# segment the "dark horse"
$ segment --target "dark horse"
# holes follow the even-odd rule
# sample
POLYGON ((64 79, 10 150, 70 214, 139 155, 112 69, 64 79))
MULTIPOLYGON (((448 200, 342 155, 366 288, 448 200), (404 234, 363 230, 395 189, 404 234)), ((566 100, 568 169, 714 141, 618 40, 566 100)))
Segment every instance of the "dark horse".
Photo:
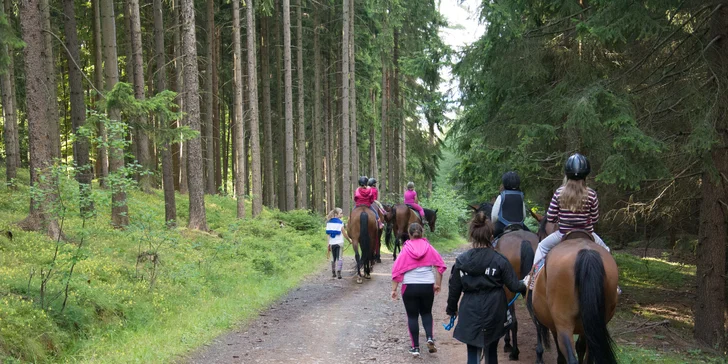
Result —
POLYGON ((375 214, 368 206, 358 206, 352 210, 348 220, 347 231, 348 235, 352 240, 352 244, 355 254, 355 258, 357 265, 357 283, 362 283, 361 269, 364 268, 364 278, 370 279, 370 275, 374 262, 376 250, 375 249, 378 244, 378 229, 375 214), (361 247, 361 256, 360 254, 359 247, 361 247))
MULTIPOLYGON (((549 330, 558 344, 558 363, 617 363, 612 339, 606 326, 616 312, 617 298, 618 268, 611 254, 593 242, 589 233, 575 230, 551 250, 540 274, 535 278, 534 287, 527 299, 527 305, 533 316, 537 329, 537 363, 543 363, 543 349, 549 347, 549 330), (580 335, 574 347, 573 334, 580 335)), ((555 227, 542 218, 538 236, 543 239, 555 227)))
POLYGON ((397 254, 401 249, 403 242, 409 239, 408 230, 410 224, 415 222, 422 223, 417 213, 405 204, 397 204, 392 206, 391 211, 388 212, 389 215, 385 241, 389 250, 393 252, 393 259, 396 260, 397 254), (392 233, 394 233, 394 241, 392 241, 392 233))
MULTIPOLYGON (((510 263, 519 279, 525 278, 529 273, 533 264, 534 256, 538 245, 539 239, 536 234, 523 230, 511 230, 511 227, 506 227, 506 232, 499 237, 496 245, 495 250, 502 254, 510 263)), ((517 332, 518 334, 518 323, 514 304, 508 308, 511 313, 513 319, 513 323, 505 336, 505 352, 510 352, 509 357, 510 360, 518 360, 520 352, 518 345, 517 332), (511 338, 513 343, 511 346, 511 338)), ((490 215, 493 207, 492 203, 487 202, 476 206, 469 206, 474 210, 485 213, 487 218, 490 220, 490 215)), ((504 287, 507 299, 510 302, 516 295, 504 287)))

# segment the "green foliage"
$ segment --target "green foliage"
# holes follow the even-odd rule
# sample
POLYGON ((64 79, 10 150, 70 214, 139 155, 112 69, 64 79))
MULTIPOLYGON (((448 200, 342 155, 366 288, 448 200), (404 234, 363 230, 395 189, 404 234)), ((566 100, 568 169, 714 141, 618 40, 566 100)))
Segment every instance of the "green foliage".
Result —
MULTIPOLYGON (((10 229, 15 234, 12 241, 0 236, 0 361, 20 360, 39 363, 63 361, 132 362, 166 362, 204 343, 283 294, 325 259, 325 242, 321 235, 322 220, 305 212, 284 213, 264 211, 258 219, 235 220, 236 202, 227 196, 206 196, 209 227, 216 233, 190 231, 183 228, 169 229, 165 226, 162 191, 144 194, 133 189, 129 191, 129 213, 131 224, 126 230, 116 230, 109 225, 110 190, 94 189, 92 195, 99 213, 84 220, 79 213, 79 185, 65 174, 59 183, 65 214, 64 232, 67 240, 57 243, 38 233, 21 231, 11 224, 20 220, 27 214, 29 187, 19 182, 17 192, 0 187, 0 230, 10 229), (56 272, 47 284, 46 302, 42 306, 38 300, 41 272, 52 266, 56 272), (68 302, 63 310, 63 300, 66 283, 69 287, 68 302), (75 272, 69 275, 69 269, 75 264, 75 272), (57 246, 59 255, 53 259, 57 246)), ((180 225, 184 225, 187 196, 178 195, 180 225)), ((28 181, 28 170, 19 170, 19 181, 28 181)))
POLYGON ((445 238, 451 238, 464 235, 467 228, 467 221, 469 217, 467 210, 467 202, 459 195, 457 191, 446 187, 438 187, 433 192, 432 197, 421 199, 421 204, 431 210, 437 210, 437 218, 435 236, 445 238))

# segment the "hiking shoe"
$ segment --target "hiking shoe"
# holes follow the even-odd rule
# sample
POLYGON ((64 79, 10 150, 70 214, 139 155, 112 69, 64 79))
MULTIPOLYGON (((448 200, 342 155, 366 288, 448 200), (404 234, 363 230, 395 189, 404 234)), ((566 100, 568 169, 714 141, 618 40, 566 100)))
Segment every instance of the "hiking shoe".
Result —
POLYGON ((427 341, 427 345, 429 352, 429 353, 433 353, 437 352, 437 348, 435 346, 434 340, 431 338, 430 337, 427 341))
POLYGON ((420 349, 417 347, 412 347, 409 351, 410 354, 415 357, 419 357, 420 355, 420 349))
POLYGON ((338 279, 342 279, 341 271, 337 271, 337 277, 338 279))

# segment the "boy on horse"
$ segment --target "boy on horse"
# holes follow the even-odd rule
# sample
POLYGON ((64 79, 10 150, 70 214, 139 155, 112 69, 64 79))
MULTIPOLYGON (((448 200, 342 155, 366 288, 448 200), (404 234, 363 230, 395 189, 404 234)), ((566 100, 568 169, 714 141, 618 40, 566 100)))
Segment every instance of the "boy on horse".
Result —
POLYGON ((547 211, 546 218, 549 223, 558 223, 558 230, 548 236, 539 243, 534 260, 536 266, 554 246, 561 242, 564 235, 573 230, 583 230, 592 234, 594 241, 608 251, 611 250, 594 231, 594 225, 599 221, 599 204, 597 193, 587 186, 585 179, 590 174, 590 165, 586 157, 577 153, 568 158, 565 165, 565 175, 564 184, 555 191, 547 211))
POLYGON ((409 181, 407 185, 407 191, 404 192, 404 204, 408 205, 420 215, 420 221, 424 221, 425 217, 425 213, 423 208, 419 204, 419 202, 415 188, 414 182, 409 181))
POLYGON ((373 189, 368 186, 369 178, 365 176, 361 176, 358 180, 358 184, 359 186, 355 192, 354 198, 355 206, 365 206, 370 208, 374 213, 376 217, 379 228, 381 229, 383 225, 378 212, 372 205, 374 203, 376 195, 379 192, 375 189, 373 189))
POLYGON ((526 210, 523 193, 520 189, 520 177, 516 172, 512 171, 505 173, 502 177, 502 186, 500 195, 496 199, 491 212, 491 219, 494 223, 494 236, 497 238, 502 235, 506 227, 512 225, 518 225, 524 230, 529 231, 525 224, 526 210))

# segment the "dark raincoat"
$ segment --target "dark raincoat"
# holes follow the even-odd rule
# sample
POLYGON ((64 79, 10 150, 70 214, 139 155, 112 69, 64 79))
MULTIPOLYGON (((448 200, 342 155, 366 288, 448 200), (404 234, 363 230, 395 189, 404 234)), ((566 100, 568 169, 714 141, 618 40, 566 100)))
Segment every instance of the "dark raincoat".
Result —
POLYGON ((477 248, 468 251, 458 256, 452 270, 449 282, 449 292, 446 313, 451 316, 457 314, 458 318, 453 337, 461 342, 478 347, 482 347, 500 339, 506 332, 510 325, 510 317, 507 311, 508 305, 503 287, 504 285, 513 292, 525 293, 526 288, 524 284, 519 281, 507 259, 491 248, 477 248), (463 297, 458 308, 461 292, 463 297))

